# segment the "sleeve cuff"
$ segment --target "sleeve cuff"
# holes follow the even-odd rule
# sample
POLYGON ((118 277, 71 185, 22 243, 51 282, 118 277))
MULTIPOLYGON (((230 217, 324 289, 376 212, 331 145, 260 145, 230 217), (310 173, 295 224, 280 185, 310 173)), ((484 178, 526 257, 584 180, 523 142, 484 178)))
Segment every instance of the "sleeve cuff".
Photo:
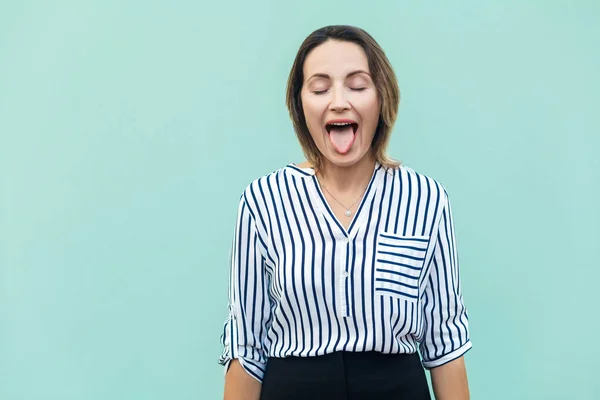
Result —
POLYGON ((423 360, 422 363, 424 368, 429 369, 441 366, 450 362, 464 355, 468 351, 472 348, 472 344, 470 340, 464 344, 459 348, 453 351, 435 359, 429 360, 423 360))

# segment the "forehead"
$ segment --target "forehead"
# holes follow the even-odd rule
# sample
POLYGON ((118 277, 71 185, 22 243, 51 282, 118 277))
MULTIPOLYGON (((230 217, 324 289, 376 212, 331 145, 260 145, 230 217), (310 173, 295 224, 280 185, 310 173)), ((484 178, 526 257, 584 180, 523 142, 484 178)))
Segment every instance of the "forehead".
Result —
POLYGON ((359 45, 351 42, 332 40, 328 41, 314 48, 307 56, 304 63, 303 70, 305 79, 316 73, 320 73, 327 74, 331 76, 345 76, 346 73, 361 69, 365 71, 370 72, 368 68, 368 60, 363 48, 359 45))

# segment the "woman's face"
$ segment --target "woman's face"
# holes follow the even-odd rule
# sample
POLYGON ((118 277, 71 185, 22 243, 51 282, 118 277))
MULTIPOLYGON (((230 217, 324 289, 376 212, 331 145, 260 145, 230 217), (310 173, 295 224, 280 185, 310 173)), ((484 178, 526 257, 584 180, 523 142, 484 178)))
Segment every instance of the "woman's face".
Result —
POLYGON ((370 74, 367 57, 363 49, 355 43, 335 40, 330 40, 314 48, 306 57, 303 69, 304 80, 301 94, 301 98, 306 122, 312 138, 317 147, 326 160, 341 167, 354 165, 369 152, 380 115, 380 103, 378 93, 370 74))

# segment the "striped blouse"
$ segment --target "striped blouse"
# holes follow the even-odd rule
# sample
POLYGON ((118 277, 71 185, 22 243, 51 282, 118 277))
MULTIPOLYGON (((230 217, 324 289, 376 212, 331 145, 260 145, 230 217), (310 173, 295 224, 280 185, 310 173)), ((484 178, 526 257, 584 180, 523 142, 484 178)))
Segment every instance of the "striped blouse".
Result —
POLYGON ((268 357, 309 357, 340 351, 375 351, 391 354, 420 352, 424 368, 430 368, 442 365, 461 356, 471 348, 467 312, 463 301, 452 215, 447 192, 440 183, 407 167, 389 168, 376 164, 371 180, 349 227, 345 229, 330 209, 312 169, 290 164, 251 183, 241 196, 231 256, 228 316, 221 337, 223 352, 218 362, 227 368, 232 359, 238 359, 245 371, 261 382, 268 357))

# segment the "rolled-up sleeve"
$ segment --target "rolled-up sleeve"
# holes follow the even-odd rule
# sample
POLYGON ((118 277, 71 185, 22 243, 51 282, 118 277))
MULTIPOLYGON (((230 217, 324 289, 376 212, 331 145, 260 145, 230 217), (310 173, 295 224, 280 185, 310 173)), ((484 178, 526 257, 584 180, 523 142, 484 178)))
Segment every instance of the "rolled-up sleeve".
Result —
POLYGON ((439 223, 434 252, 431 261, 427 285, 423 294, 424 332, 420 345, 424 368, 430 368, 438 367, 462 356, 472 347, 469 332, 467 311, 462 296, 457 249, 451 207, 447 192, 444 190, 446 200, 439 223))
POLYGON ((265 273, 265 259, 261 250, 261 243, 258 235, 254 216, 243 196, 238 209, 238 214, 231 254, 231 267, 229 281, 229 314, 224 326, 221 341, 223 351, 218 363, 224 366, 226 372, 232 359, 238 359, 245 371, 262 383, 267 357, 266 341, 270 307, 267 295, 268 283, 265 273))

